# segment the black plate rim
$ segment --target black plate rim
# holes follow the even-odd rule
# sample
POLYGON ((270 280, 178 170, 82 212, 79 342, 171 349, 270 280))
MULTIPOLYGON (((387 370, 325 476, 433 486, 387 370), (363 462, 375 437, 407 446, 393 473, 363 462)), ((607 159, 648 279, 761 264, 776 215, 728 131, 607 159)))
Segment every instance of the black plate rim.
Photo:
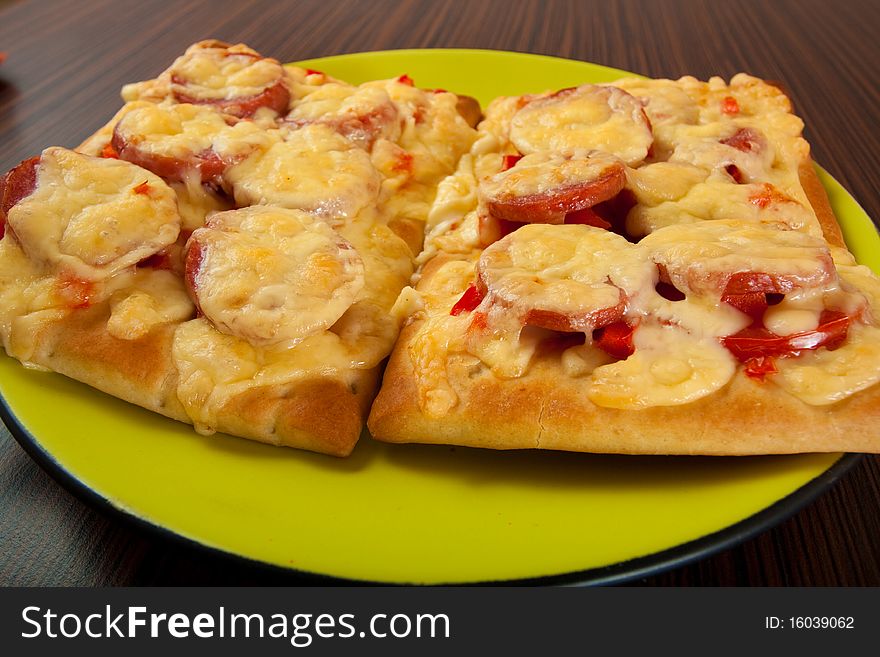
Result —
MULTIPOLYGON (((844 454, 826 470, 796 490, 753 515, 711 534, 647 555, 601 567, 535 577, 503 580, 489 580, 444 584, 448 585, 557 586, 605 586, 621 584, 659 574, 704 559, 749 540, 793 516, 828 489, 862 459, 862 454, 844 454)), ((64 488, 85 504, 111 518, 154 537, 253 568, 257 572, 283 574, 287 577, 300 576, 302 585, 416 585, 420 583, 390 582, 350 579, 261 561, 189 538, 117 506, 106 497, 80 480, 50 453, 17 417, 5 398, 0 393, 0 418, 16 441, 35 462, 64 488)))

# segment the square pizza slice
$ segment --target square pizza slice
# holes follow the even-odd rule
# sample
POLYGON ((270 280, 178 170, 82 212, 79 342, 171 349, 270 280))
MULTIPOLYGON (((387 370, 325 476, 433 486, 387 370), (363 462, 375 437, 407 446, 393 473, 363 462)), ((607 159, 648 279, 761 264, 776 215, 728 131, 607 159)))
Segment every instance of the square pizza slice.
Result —
POLYGON ((555 92, 500 98, 489 104, 476 141, 453 175, 443 181, 429 216, 428 231, 415 287, 403 289, 397 308, 407 319, 368 422, 374 437, 391 442, 423 442, 495 448, 541 448, 587 452, 722 455, 843 451, 880 452, 880 304, 880 279, 851 257, 815 172, 801 122, 779 88, 742 73, 729 81, 623 79, 606 85, 584 85, 555 92))
POLYGON ((52 146, 5 174, 0 188, 0 335, 7 353, 28 366, 59 372, 116 396, 194 426, 201 433, 224 432, 269 443, 345 456, 357 441, 378 380, 378 369, 398 336, 399 320, 392 311, 399 292, 409 281, 438 183, 453 171, 474 140, 478 105, 452 93, 418 89, 407 76, 353 86, 321 72, 283 65, 244 46, 206 40, 192 46, 155 79, 126 86, 122 110, 75 150, 52 146))

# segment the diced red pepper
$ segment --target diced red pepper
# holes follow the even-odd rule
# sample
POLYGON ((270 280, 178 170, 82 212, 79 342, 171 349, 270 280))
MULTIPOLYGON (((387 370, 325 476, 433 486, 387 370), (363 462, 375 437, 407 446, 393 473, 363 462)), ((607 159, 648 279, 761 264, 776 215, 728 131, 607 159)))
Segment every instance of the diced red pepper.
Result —
POLYGON ((502 171, 506 171, 512 168, 523 156, 518 154, 509 154, 503 156, 502 171))
POLYGON ((730 137, 720 140, 720 143, 730 146, 740 151, 750 153, 755 152, 759 152, 763 147, 765 139, 758 132, 751 128, 741 128, 730 137))
POLYGON ((133 188, 133 193, 145 195, 149 196, 150 192, 150 187, 147 180, 138 185, 133 188))
POLYGON ((119 154, 113 146, 109 141, 103 148, 100 156, 103 158, 119 159, 119 154))
POLYGON ((721 105, 721 109, 722 113, 729 115, 734 115, 740 113, 740 108, 738 103, 736 99, 731 96, 726 96, 722 101, 721 105))
POLYGON ((634 353, 633 336, 635 329, 635 325, 630 325, 622 321, 618 321, 594 331, 594 344, 605 352, 614 357, 621 360, 625 359, 634 353))
POLYGON ((767 376, 778 372, 774 358, 769 356, 761 356, 748 359, 745 363, 745 374, 751 378, 762 382, 765 381, 767 376))
POLYGON ((313 69, 307 68, 306 70, 306 74, 309 75, 323 75, 325 74, 321 71, 313 69))
POLYGON ((482 301, 485 295, 478 288, 475 284, 471 284, 456 303, 453 306, 450 312, 450 315, 457 316, 464 312, 472 312, 482 301))
POLYGON ((412 78, 405 73, 397 78, 397 81, 402 84, 409 86, 414 86, 414 82, 412 78))
POLYGON ((762 326, 750 326, 733 335, 722 338, 721 342, 739 361, 744 363, 754 358, 763 357, 785 357, 796 356, 802 351, 813 350, 823 347, 833 350, 840 346, 846 338, 851 318, 842 312, 825 310, 821 314, 819 324, 815 330, 802 332, 786 336, 778 336, 762 326))
POLYGON ((758 272, 739 272, 732 275, 728 280, 721 297, 722 301, 736 308, 753 319, 756 325, 760 324, 763 315, 770 303, 767 294, 775 294, 779 288, 777 284, 769 274, 758 272))

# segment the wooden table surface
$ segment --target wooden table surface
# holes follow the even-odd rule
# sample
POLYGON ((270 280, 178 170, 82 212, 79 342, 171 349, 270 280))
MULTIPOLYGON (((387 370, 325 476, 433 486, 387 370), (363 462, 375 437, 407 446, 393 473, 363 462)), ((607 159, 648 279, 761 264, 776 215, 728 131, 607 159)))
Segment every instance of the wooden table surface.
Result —
MULTIPOLYGON (((815 158, 849 190, 873 218, 880 217, 880 168, 878 164, 880 101, 875 69, 880 57, 880 4, 876 0, 674 1, 623 0, 530 2, 518 0, 367 1, 301 0, 297 2, 111 0, 0 2, 0 48, 8 57, 0 67, 0 172, 49 145, 73 146, 104 122, 120 105, 118 91, 123 83, 153 77, 190 43, 208 37, 244 43, 284 61, 351 52, 403 48, 458 47, 517 50, 585 60, 657 77, 721 75, 727 77, 742 70, 767 79, 784 81, 806 123, 815 158)), ((297 578, 185 546, 112 519, 80 502, 41 470, 0 425, 0 585, 296 584, 297 578)), ((880 457, 868 456, 826 493, 790 519, 746 543, 696 563, 635 582, 648 585, 880 585, 880 457)))

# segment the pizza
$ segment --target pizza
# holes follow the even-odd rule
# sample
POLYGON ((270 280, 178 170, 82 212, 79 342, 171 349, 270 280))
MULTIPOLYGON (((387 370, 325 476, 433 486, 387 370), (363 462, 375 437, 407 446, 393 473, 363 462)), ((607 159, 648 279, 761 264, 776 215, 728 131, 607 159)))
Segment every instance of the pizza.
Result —
POLYGON ((452 173, 475 139, 480 109, 474 100, 443 90, 419 89, 407 75, 354 86, 317 70, 284 65, 245 46, 207 40, 195 44, 154 79, 125 86, 118 114, 75 149, 53 146, 13 167, 0 181, 0 333, 6 352, 28 367, 59 372, 115 396, 194 426, 201 435, 223 432, 268 443, 345 456, 354 448, 376 389, 381 364, 391 350, 402 319, 395 311, 398 294, 410 281, 438 184, 452 173))
POLYGON ((501 449, 534 448, 603 453, 732 455, 845 451, 880 452, 880 279, 849 254, 802 135, 803 124, 780 88, 741 73, 730 80, 656 80, 628 78, 601 85, 586 84, 553 92, 497 98, 487 107, 476 138, 454 173, 441 182, 428 216, 425 244, 412 287, 403 288, 396 307, 406 319, 367 424, 376 439, 396 443, 423 442, 501 449))
POLYGON ((57 372, 194 427, 201 435, 219 433, 341 456, 351 453, 365 423, 379 441, 640 454, 750 454, 880 450, 873 427, 880 417, 880 280, 847 251, 787 96, 771 84, 743 74, 725 81, 622 79, 617 82, 494 99, 483 112, 475 100, 440 89, 420 89, 408 75, 356 85, 264 56, 244 45, 205 40, 193 45, 156 78, 124 86, 122 109, 77 148, 51 147, 19 164, 0 179, 0 335, 7 353, 28 367, 57 372))

